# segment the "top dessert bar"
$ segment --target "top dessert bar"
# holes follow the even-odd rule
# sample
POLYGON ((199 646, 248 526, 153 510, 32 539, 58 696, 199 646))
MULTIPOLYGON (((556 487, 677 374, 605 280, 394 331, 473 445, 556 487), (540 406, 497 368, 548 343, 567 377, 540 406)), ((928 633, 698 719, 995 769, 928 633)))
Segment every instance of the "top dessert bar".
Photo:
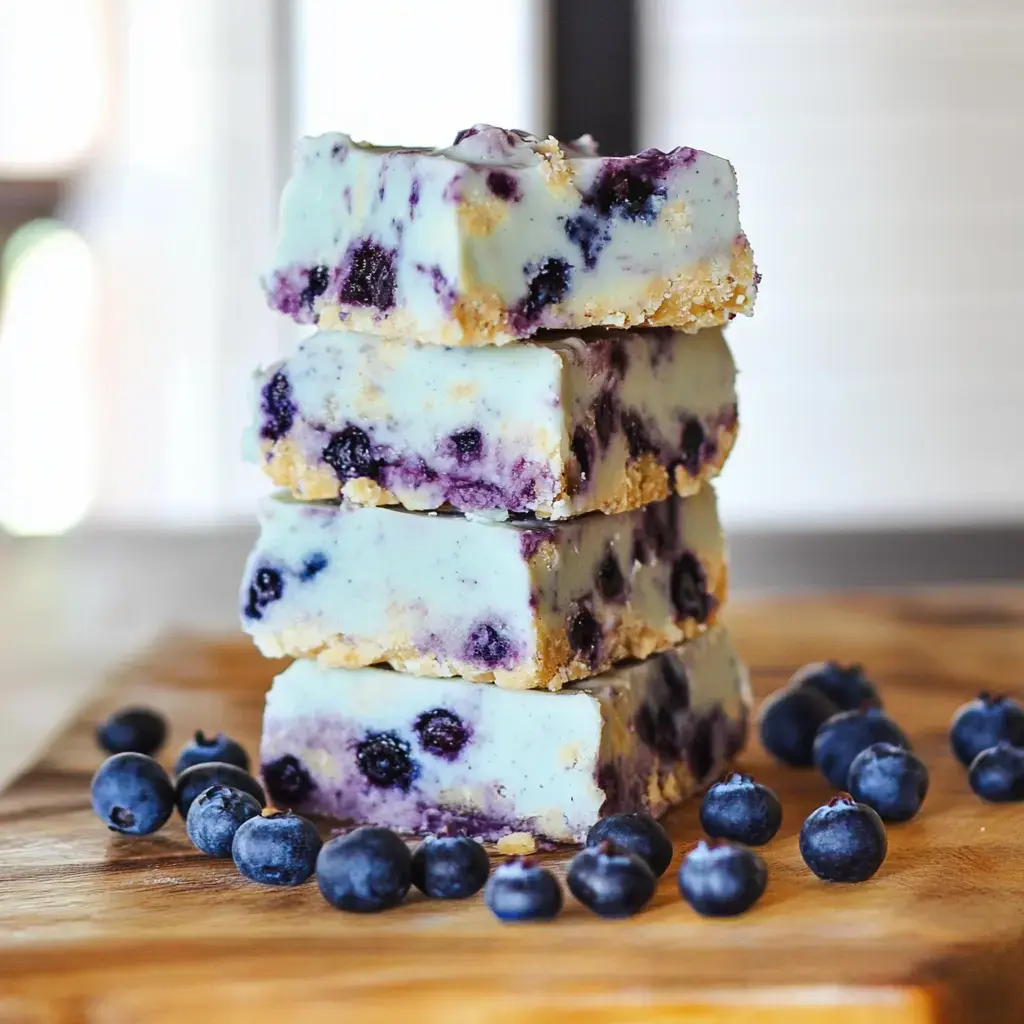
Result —
POLYGON ((284 191, 274 265, 264 280, 270 306, 302 323, 451 346, 504 344, 548 328, 577 330, 594 326, 668 326, 691 332, 752 312, 758 279, 749 245, 739 223, 735 174, 728 160, 684 146, 665 153, 653 148, 629 157, 601 157, 588 135, 570 144, 480 124, 460 132, 451 146, 440 149, 391 148, 359 143, 337 132, 301 141, 293 174, 284 191))

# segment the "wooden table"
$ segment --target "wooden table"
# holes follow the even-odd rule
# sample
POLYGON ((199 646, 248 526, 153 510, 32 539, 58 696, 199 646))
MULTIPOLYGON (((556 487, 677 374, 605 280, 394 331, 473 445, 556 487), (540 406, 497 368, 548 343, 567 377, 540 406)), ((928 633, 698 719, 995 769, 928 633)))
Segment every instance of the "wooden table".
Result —
MULTIPOLYGON (((411 896, 403 908, 373 917, 346 916, 327 907, 312 883, 296 890, 268 890, 248 885, 226 863, 210 861, 190 848, 177 819, 153 838, 132 840, 108 834, 89 813, 88 777, 100 759, 90 736, 95 718, 127 699, 163 707, 174 723, 168 757, 195 726, 222 728, 254 745, 262 691, 274 669, 241 640, 170 640, 110 677, 106 693, 54 741, 45 757, 0 797, 0 1021, 278 1021, 282 1020, 559 1021, 1021 1021, 1024 1013, 1024 808, 987 806, 974 799, 947 749, 946 728, 955 707, 984 687, 1024 695, 1024 591, 984 590, 916 595, 801 599, 732 605, 728 617, 761 696, 780 684, 800 662, 824 657, 863 661, 882 686, 884 699, 932 770, 932 790, 918 820, 890 830, 890 853, 878 877, 861 886, 829 886, 814 879, 800 861, 796 838, 803 816, 830 796, 823 779, 772 765, 754 744, 742 764, 779 792, 786 812, 781 833, 764 851, 770 873, 769 891, 752 913, 733 921, 701 921, 679 900, 673 863, 649 909, 628 922, 601 922, 571 900, 559 921, 549 925, 510 927, 495 922, 479 898, 448 904, 411 896)), ((700 834, 693 804, 667 818, 679 856, 700 834)), ((549 855, 560 872, 568 853, 549 855)))

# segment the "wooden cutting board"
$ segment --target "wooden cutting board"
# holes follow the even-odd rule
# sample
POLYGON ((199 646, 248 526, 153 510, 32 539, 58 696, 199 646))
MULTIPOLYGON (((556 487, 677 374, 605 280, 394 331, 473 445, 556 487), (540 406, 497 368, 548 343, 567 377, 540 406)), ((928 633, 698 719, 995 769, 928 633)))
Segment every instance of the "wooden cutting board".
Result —
MULTIPOLYGON (((601 921, 570 900, 555 924, 512 927, 494 921, 478 896, 460 904, 429 901, 414 894, 397 910, 372 917, 346 916, 323 903, 314 883, 283 892, 249 885, 226 863, 209 860, 189 847, 177 818, 155 837, 133 840, 109 834, 89 812, 89 778, 100 759, 90 733, 97 718, 127 701, 163 708, 172 722, 168 759, 196 726, 227 731, 255 749, 263 689, 278 666, 261 660, 244 641, 170 640, 122 672, 37 765, 0 797, 0 1021, 70 1022, 356 1020, 447 1022, 540 1020, 553 1021, 849 1022, 1022 1021, 1024 1012, 1024 807, 990 807, 975 799, 947 749, 946 730, 953 709, 984 687, 1024 696, 1024 591, 977 591, 931 595, 791 600, 735 605, 728 616, 760 697, 778 685, 803 661, 828 657, 865 662, 883 688, 884 699, 932 770, 931 792, 918 820, 889 830, 889 856, 877 878, 856 887, 821 884, 802 865, 796 841, 802 818, 831 795, 821 778, 772 765, 754 744, 742 764, 781 794, 785 815, 781 833, 764 851, 770 873, 769 891, 753 911, 738 920, 702 921, 680 901, 674 881, 679 855, 701 835, 693 803, 666 819, 678 853, 650 908, 630 921, 601 921)), ((560 872, 569 853, 548 855, 560 872)))

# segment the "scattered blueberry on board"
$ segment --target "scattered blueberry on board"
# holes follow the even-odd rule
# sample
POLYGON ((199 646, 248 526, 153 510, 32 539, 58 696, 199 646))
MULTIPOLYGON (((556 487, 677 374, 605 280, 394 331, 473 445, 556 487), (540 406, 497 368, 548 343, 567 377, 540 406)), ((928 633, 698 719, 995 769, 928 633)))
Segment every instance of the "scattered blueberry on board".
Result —
POLYGON ((1024 746, 1024 708, 1011 698, 982 692, 978 698, 960 707, 955 713, 950 730, 950 741, 954 754, 964 766, 969 767, 980 753, 1004 741, 1015 746, 1024 746))
POLYGON ((726 779, 711 786, 704 795, 700 810, 701 825, 710 837, 734 840, 748 846, 761 846, 770 841, 777 833, 782 821, 782 807, 774 791, 745 775, 731 773, 726 779))
POLYGON ((775 759, 791 767, 808 768, 814 765, 813 752, 815 737, 820 727, 840 709, 819 690, 811 688, 783 688, 768 698, 762 706, 759 717, 759 732, 762 745, 775 759))
POLYGON ((970 786, 974 793, 986 801, 996 803, 1024 801, 1024 749, 1002 742, 979 753, 970 766, 968 777, 970 786))
POLYGON ((632 916, 641 910, 653 897, 657 879, 645 860, 605 839, 595 847, 587 847, 573 858, 568 867, 566 878, 569 890, 578 901, 600 917, 617 918, 632 916))
POLYGON ((929 773, 924 763, 911 751, 883 742, 871 745, 859 753, 852 763, 849 771, 847 788, 855 800, 872 807, 885 822, 904 822, 914 817, 920 809, 929 788, 929 773))
POLYGON ((484 896, 486 904, 495 916, 505 922, 546 921, 554 919, 562 909, 563 899, 561 889, 554 874, 528 858, 512 858, 496 866, 486 885, 484 896))
POLYGON ((253 817, 239 825, 232 842, 232 858, 240 873, 251 881, 270 886, 297 886, 313 876, 322 844, 318 832, 311 822, 291 812, 275 812, 262 816, 253 817))
POLYGON ((461 899, 472 895, 481 889, 487 881, 490 868, 489 858, 481 844, 465 836, 440 836, 424 838, 413 854, 411 864, 411 879, 413 884, 427 896, 440 899, 461 899))
POLYGON ((133 752, 122 752, 106 759, 91 780, 91 797, 93 810, 111 830, 131 835, 147 835, 156 831, 166 823, 174 808, 174 788, 166 772, 156 761, 145 755, 133 752))
POLYGON ((834 661, 807 663, 792 676, 788 685, 793 689, 804 688, 817 690, 825 696, 841 711, 854 710, 867 705, 881 707, 882 703, 876 687, 866 676, 861 665, 844 666, 834 661))
POLYGON ((327 902, 338 909, 362 913, 381 911, 398 905, 405 897, 411 883, 411 855, 403 840, 386 828, 364 826, 342 836, 335 837, 323 845, 316 863, 317 882, 321 893, 327 902))
POLYGON ((814 742, 814 763, 832 786, 841 790, 846 787, 851 764, 859 753, 874 743, 884 742, 910 750, 910 742, 898 725, 879 708, 868 706, 860 709, 838 713, 821 726, 814 742))
POLYGON ((664 828, 650 816, 642 814, 616 814, 599 820, 590 830, 586 839, 586 847, 594 847, 607 840, 619 848, 634 854, 646 862, 655 876, 660 877, 667 869, 673 856, 673 846, 664 828))
POLYGON ((748 910, 764 893, 767 883, 767 868, 763 859, 755 852, 737 844, 725 843, 710 845, 703 840, 684 858, 678 873, 679 890, 685 901, 696 911, 705 916, 721 917, 738 915, 748 910))
POLYGON ((263 789, 259 782, 247 772, 237 766, 221 762, 211 762, 192 766, 180 774, 176 780, 174 790, 175 802, 182 817, 186 819, 192 802, 201 793, 212 785, 221 785, 240 790, 247 793, 257 800, 261 807, 265 807, 267 802, 263 789))
POLYGON ((810 814, 802 826, 799 841, 800 852, 807 866, 822 880, 836 882, 862 882, 872 877, 879 869, 885 858, 887 850, 887 837, 881 818, 871 807, 856 801, 844 792, 810 814))
POLYGON ((186 820, 186 831, 191 842, 201 851, 215 857, 227 858, 232 856, 232 842, 239 827, 245 822, 261 814, 261 805, 248 793, 222 785, 213 785, 199 794, 190 806, 186 820))
POLYGON ((164 717, 156 711, 141 707, 130 707, 118 710, 96 727, 96 738, 101 748, 111 754, 131 752, 152 756, 161 748, 166 738, 167 726, 164 717))
POLYGON ((250 764, 248 755, 242 746, 234 740, 218 732, 215 737, 207 737, 203 731, 196 731, 193 740, 182 748, 174 765, 174 775, 179 775, 189 768, 201 763, 219 762, 232 764, 248 772, 250 764))

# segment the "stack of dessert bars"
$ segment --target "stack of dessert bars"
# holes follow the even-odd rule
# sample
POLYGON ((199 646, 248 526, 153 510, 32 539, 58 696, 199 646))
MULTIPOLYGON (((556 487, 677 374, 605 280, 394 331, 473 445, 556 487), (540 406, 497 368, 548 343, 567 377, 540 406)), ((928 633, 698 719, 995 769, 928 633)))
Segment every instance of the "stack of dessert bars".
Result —
POLYGON ((275 264, 264 281, 271 307, 316 330, 283 361, 257 374, 248 448, 281 490, 265 501, 241 590, 242 622, 264 655, 297 659, 274 682, 267 699, 261 747, 262 773, 274 804, 343 821, 379 824, 407 833, 463 832, 510 852, 530 850, 536 842, 579 842, 600 816, 637 810, 659 815, 716 775, 744 744, 749 703, 746 676, 718 616, 728 591, 726 561, 711 479, 720 471, 737 436, 735 367, 719 325, 752 309, 758 278, 739 219, 735 175, 728 160, 687 148, 602 158, 589 136, 569 144, 479 124, 442 149, 382 148, 333 134, 302 140, 283 198, 275 264))

